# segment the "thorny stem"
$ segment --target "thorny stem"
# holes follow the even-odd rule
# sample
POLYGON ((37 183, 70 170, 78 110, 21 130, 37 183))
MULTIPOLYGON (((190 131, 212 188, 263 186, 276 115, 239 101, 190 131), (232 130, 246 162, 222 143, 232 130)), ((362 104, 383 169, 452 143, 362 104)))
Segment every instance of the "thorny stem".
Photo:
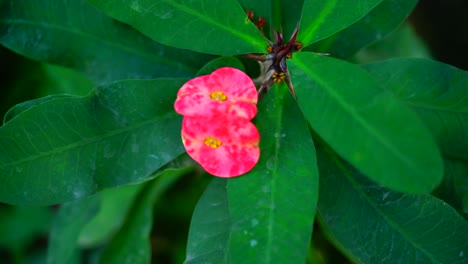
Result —
POLYGON ((261 99, 264 95, 272 86, 275 82, 279 83, 284 80, 292 94, 296 98, 295 92, 286 63, 286 59, 290 58, 291 54, 299 50, 303 46, 298 42, 296 42, 298 31, 298 25, 297 25, 288 43, 284 44, 283 32, 281 26, 279 32, 273 29, 273 42, 269 41, 270 45, 267 49, 268 53, 260 55, 249 54, 245 57, 259 61, 262 65, 263 72, 262 75, 262 83, 258 89, 259 99, 261 99))

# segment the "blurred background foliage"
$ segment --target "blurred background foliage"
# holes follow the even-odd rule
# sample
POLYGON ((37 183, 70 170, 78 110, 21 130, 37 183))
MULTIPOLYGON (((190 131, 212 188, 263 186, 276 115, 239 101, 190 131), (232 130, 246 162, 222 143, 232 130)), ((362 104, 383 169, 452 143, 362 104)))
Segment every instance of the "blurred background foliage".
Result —
MULTIPOLYGON (((398 30, 360 51, 353 58, 353 62, 366 63, 394 57, 419 57, 432 58, 468 71, 468 17, 465 13, 468 9, 468 2, 464 0, 421 0, 405 24, 398 30)), ((0 117, 4 115, 9 108, 18 103, 47 95, 62 93, 77 95, 85 95, 94 87, 93 83, 81 74, 62 67, 30 60, 0 46, 0 117)), ((201 194, 211 178, 196 171, 191 173, 167 188, 164 194, 154 200, 154 221, 150 239, 151 243, 153 263, 181 263, 185 257, 185 246, 192 212, 201 194)), ((20 207, 0 204, 0 263, 45 263, 49 234, 58 206, 48 207, 20 207)), ((118 195, 106 194, 106 198, 115 201, 107 207, 103 204, 103 210, 83 229, 78 242, 83 250, 80 258, 92 263, 93 257, 101 248, 103 241, 110 238, 122 225, 131 205, 133 196, 139 191, 138 185, 129 187, 118 195), (107 222, 112 217, 112 223, 107 222)), ((308 263, 350 263, 329 244, 316 226, 314 230, 312 246, 308 258, 308 263)), ((435 191, 436 196, 450 200, 450 195, 435 191)))

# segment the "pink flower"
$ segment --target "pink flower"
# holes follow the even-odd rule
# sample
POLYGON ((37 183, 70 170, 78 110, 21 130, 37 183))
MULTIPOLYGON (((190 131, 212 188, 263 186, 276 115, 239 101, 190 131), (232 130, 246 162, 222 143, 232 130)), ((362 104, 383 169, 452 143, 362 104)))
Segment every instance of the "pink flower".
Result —
POLYGON ((201 76, 190 80, 183 85, 178 92, 176 101, 174 105, 176 112, 184 116, 188 117, 217 115, 224 113, 250 120, 256 115, 257 111, 256 105, 258 95, 253 81, 243 72, 237 69, 228 67, 224 67, 219 69, 208 75, 201 76))
POLYGON ((182 138, 184 146, 188 154, 204 168, 207 172, 220 177, 233 177, 242 175, 252 169, 258 161, 260 155, 260 151, 258 146, 260 137, 255 125, 250 121, 257 113, 256 105, 258 96, 254 82, 243 72, 233 68, 226 67, 216 70, 211 74, 195 78, 185 83, 179 90, 174 107, 176 111, 184 116, 182 127, 182 138))
POLYGON ((260 155, 260 151, 258 146, 260 137, 258 131, 253 123, 244 118, 233 118, 228 115, 213 115, 206 117, 184 117, 182 125, 182 138, 184 146, 188 154, 204 168, 209 173, 221 177, 233 177, 242 175, 252 169, 258 161, 260 155))

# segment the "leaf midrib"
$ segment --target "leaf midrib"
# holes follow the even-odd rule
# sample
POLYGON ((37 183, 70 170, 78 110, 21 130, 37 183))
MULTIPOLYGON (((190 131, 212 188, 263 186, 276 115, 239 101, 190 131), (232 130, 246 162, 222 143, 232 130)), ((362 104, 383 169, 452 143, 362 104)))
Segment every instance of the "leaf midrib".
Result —
POLYGON ((166 3, 181 11, 193 16, 200 20, 205 22, 211 25, 213 25, 236 37, 238 37, 246 41, 246 43, 252 44, 256 44, 254 45, 261 50, 263 49, 263 46, 259 44, 259 41, 251 36, 246 34, 242 34, 242 31, 237 31, 232 29, 235 27, 230 27, 218 22, 210 17, 197 12, 199 10, 193 9, 192 9, 184 5, 179 4, 174 1, 170 0, 165 0, 166 3))
POLYGON ((359 195, 361 197, 368 202, 369 206, 374 209, 376 213, 384 219, 386 223, 387 223, 395 230, 404 237, 406 241, 410 242, 416 249, 418 249, 435 262, 438 263, 440 262, 437 260, 427 251, 418 243, 417 244, 414 240, 408 239, 412 237, 404 231, 406 230, 401 228, 399 224, 394 221, 384 213, 384 211, 380 209, 373 199, 362 190, 362 185, 356 181, 353 177, 338 158, 334 154, 332 158, 340 170, 342 171, 346 178, 359 195))
MULTIPOLYGON (((301 31, 306 32, 303 39, 302 40, 305 44, 306 46, 311 44, 310 42, 312 41, 313 37, 321 26, 325 19, 331 12, 336 5, 337 0, 327 0, 326 3, 327 3, 322 12, 320 12, 318 16, 313 20, 311 22, 308 27, 305 28, 301 31)), ((303 13, 301 16, 301 20, 303 19, 303 17, 302 19, 303 13)), ((304 8, 303 11, 304 13, 304 8)))
MULTIPOLYGON (((5 163, 0 165, 0 169, 3 169, 7 167, 12 167, 17 166, 24 163, 36 160, 49 156, 64 152, 76 148, 80 148, 88 145, 102 140, 106 138, 110 138, 118 135, 126 133, 132 130, 135 130, 150 124, 167 119, 171 119, 173 117, 177 117, 178 115, 174 113, 167 113, 156 118, 150 119, 137 124, 120 129, 115 130, 111 130, 110 133, 104 133, 97 136, 78 141, 61 147, 55 148, 51 151, 45 152, 22 159, 9 163, 5 163)), ((7 125, 12 123, 8 123, 7 125)))
MULTIPOLYGON (((335 99, 339 106, 341 106, 345 113, 347 113, 353 117, 357 122, 384 146, 400 160, 410 168, 414 171, 419 170, 417 165, 409 161, 405 158, 406 156, 401 153, 382 137, 381 137, 379 133, 362 118, 356 112, 342 97, 331 89, 326 88, 328 89, 324 89, 328 95, 335 99)), ((301 61, 301 60, 297 59, 293 62, 300 68, 323 87, 328 87, 327 82, 323 80, 320 76, 316 75, 313 71, 309 70, 307 66, 301 61)))
MULTIPOLYGON (((275 198, 274 198, 276 191, 276 181, 278 177, 279 165, 279 158, 281 142, 281 137, 275 137, 274 166, 272 172, 273 179, 270 186, 270 205, 268 208, 268 222, 269 220, 268 227, 269 225, 267 236, 267 247, 266 263, 271 263, 272 257, 273 231, 275 222, 274 218, 275 198)), ((284 112, 284 105, 281 101, 280 96, 278 92, 282 91, 278 88, 285 88, 278 85, 276 88, 278 90, 276 94, 275 100, 275 104, 278 108, 277 115, 277 119, 274 125, 274 132, 271 136, 277 135, 281 135, 282 128, 282 123, 284 112)))

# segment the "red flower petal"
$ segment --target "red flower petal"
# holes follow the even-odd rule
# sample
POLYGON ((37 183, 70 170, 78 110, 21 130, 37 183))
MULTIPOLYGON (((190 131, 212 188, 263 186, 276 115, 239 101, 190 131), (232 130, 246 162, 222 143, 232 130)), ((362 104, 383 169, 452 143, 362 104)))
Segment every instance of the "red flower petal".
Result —
POLYGON ((185 117, 182 126, 182 135, 184 146, 188 154, 204 168, 209 173, 219 177, 232 177, 239 176, 246 173, 254 167, 258 161, 260 155, 260 151, 258 145, 260 137, 258 131, 253 123, 243 118, 230 118, 224 115, 206 118, 202 117, 185 117))
POLYGON ((183 85, 179 90, 177 95, 177 99, 174 105, 176 112, 185 116, 209 116, 214 114, 225 113, 231 114, 235 116, 243 117, 250 120, 256 115, 257 110, 256 106, 258 95, 253 81, 243 72, 234 68, 225 67, 217 70, 211 74, 198 77, 190 80, 183 85))

